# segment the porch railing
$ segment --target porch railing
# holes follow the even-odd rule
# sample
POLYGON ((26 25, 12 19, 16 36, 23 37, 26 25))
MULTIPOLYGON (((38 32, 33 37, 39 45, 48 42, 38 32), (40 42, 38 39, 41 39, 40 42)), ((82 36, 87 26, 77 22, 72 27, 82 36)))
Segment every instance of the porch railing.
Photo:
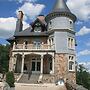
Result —
POLYGON ((20 49, 24 49, 37 50, 54 50, 54 45, 42 44, 37 46, 33 44, 26 44, 28 45, 20 44, 16 44, 18 45, 13 45, 13 49, 15 50, 20 49))

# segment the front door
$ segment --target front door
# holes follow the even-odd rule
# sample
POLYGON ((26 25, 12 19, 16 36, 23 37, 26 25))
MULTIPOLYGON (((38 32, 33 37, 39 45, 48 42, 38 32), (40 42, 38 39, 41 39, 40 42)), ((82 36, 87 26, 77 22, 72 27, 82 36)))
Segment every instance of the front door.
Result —
POLYGON ((41 65, 40 59, 35 58, 37 59, 32 59, 32 73, 40 73, 41 65))

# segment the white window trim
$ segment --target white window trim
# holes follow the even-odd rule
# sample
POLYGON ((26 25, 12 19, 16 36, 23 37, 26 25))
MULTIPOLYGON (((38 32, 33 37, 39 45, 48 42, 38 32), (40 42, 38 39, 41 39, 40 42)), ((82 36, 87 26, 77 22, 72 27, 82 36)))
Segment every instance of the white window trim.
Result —
POLYGON ((75 72, 75 55, 68 55, 68 71, 71 72, 75 72), (69 69, 69 63, 70 61, 74 63, 72 67, 72 70, 69 69), (69 56, 73 57, 73 60, 69 59, 69 56))
POLYGON ((72 49, 75 50, 75 38, 73 37, 69 37, 68 36, 67 43, 68 49, 72 49), (73 41, 72 43, 71 41, 72 39, 73 41), (69 39, 69 38, 70 38, 70 42, 69 39))

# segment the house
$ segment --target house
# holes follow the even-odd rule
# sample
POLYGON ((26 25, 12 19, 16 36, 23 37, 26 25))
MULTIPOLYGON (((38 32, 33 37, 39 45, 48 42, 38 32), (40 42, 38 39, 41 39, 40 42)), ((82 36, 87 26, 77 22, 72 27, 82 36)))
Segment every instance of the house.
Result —
POLYGON ((14 72, 16 76, 17 77, 19 78, 18 82, 23 83, 35 83, 39 82, 44 83, 54 83, 62 79, 65 83, 67 79, 68 80, 72 82, 76 83, 76 78, 75 63, 76 59, 75 42, 75 31, 74 24, 76 20, 76 16, 72 13, 71 12, 67 6, 64 0, 56 0, 56 3, 53 9, 49 14, 45 16, 43 15, 39 15, 34 22, 32 22, 28 28, 24 30, 23 29, 23 22, 22 24, 23 18, 23 12, 21 11, 19 11, 18 18, 16 24, 16 29, 14 34, 13 37, 9 38, 8 41, 11 44, 10 53, 9 70, 14 72))

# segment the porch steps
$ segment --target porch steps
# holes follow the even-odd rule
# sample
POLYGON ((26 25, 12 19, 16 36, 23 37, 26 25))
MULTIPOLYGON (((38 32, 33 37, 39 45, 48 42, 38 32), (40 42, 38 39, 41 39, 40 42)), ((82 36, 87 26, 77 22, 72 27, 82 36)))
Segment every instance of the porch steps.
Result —
POLYGON ((43 83, 54 83, 54 76, 49 74, 44 74, 42 78, 43 83))
POLYGON ((18 83, 22 83, 33 84, 37 84, 37 82, 39 79, 40 74, 31 74, 29 77, 28 74, 23 74, 19 81, 18 82, 18 83))
POLYGON ((15 86, 15 90, 67 90, 65 86, 64 85, 62 86, 58 86, 57 84, 57 86, 54 84, 30 84, 20 83, 16 83, 15 86))

